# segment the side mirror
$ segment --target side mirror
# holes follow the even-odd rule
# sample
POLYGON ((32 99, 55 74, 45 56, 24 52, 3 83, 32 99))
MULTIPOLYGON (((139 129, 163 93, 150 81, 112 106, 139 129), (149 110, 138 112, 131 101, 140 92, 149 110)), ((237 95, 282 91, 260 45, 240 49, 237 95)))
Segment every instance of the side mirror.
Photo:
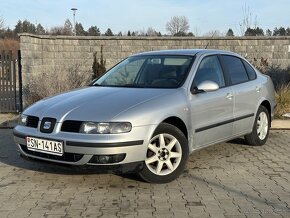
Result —
POLYGON ((216 83, 212 81, 207 80, 202 82, 199 85, 193 89, 192 92, 194 94, 205 92, 210 92, 215 91, 219 89, 219 85, 216 83))

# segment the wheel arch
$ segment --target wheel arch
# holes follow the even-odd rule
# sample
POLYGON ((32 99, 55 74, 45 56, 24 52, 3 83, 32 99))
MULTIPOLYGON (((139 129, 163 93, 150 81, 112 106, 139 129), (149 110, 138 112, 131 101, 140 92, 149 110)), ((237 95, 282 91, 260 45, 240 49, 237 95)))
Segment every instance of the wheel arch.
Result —
POLYGON ((264 106, 268 111, 270 120, 270 123, 272 121, 271 118, 272 120, 271 115, 271 105, 269 101, 268 100, 264 100, 260 105, 264 106))
POLYGON ((178 117, 174 116, 170 116, 172 117, 169 117, 163 120, 161 123, 167 123, 172 125, 176 127, 182 131, 186 138, 187 140, 188 138, 188 132, 187 127, 183 120, 178 117))

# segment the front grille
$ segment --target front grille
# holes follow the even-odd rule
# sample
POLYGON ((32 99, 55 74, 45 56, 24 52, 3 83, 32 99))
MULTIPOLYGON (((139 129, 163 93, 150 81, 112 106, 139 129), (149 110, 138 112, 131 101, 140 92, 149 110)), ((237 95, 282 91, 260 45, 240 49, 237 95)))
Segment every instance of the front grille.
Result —
POLYGON ((56 119, 52 118, 50 118, 44 117, 41 122, 40 127, 40 131, 44 133, 52 133, 53 130, 56 122, 56 119))
POLYGON ((67 120, 63 122, 61 129, 61 131, 66 132, 75 132, 75 133, 79 132, 82 122, 83 121, 75 121, 71 120, 67 120))
POLYGON ((28 115, 27 120, 26 126, 34 128, 37 128, 39 120, 39 118, 34 116, 29 116, 28 115))
POLYGON ((20 145, 22 150, 26 153, 31 155, 48 159, 61 161, 70 162, 76 162, 80 160, 81 160, 84 155, 82 154, 78 154, 65 152, 62 156, 53 155, 39 152, 35 151, 28 150, 26 145, 20 145))

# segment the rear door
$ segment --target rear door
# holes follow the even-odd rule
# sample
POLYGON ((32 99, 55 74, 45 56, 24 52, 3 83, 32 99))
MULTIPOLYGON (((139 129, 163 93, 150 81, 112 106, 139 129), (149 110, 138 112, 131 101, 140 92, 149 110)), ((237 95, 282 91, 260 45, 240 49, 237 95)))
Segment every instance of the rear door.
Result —
POLYGON ((225 69, 226 76, 230 83, 232 87, 234 98, 234 111, 233 109, 234 116, 233 131, 233 135, 236 136, 244 134, 251 132, 258 102, 260 98, 260 93, 261 87, 257 83, 255 71, 253 69, 247 62, 243 60, 238 57, 229 55, 221 55, 220 58, 224 71, 225 69))
POLYGON ((233 121, 233 96, 231 88, 226 86, 223 71, 221 66, 217 55, 211 55, 203 58, 200 63, 194 78, 192 86, 196 87, 202 82, 208 80, 215 82, 221 87, 218 90, 210 92, 206 92, 195 94, 191 94, 190 105, 191 103, 191 121, 193 126, 194 132, 194 137, 193 141, 195 147, 200 147, 220 141, 228 138, 232 136, 233 121))

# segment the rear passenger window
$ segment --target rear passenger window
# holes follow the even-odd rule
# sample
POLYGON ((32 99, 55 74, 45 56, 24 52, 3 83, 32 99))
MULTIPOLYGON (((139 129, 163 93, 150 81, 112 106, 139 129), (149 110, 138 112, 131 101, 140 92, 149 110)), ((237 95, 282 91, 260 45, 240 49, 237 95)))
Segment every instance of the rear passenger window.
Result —
POLYGON ((250 80, 252 80, 256 79, 256 72, 255 71, 250 64, 245 61, 243 61, 243 62, 245 66, 250 80))
POLYGON ((246 70, 242 62, 239 58, 232 56, 222 55, 221 58, 223 65, 226 71, 229 76, 232 85, 233 85, 245 82, 249 80, 246 70))

